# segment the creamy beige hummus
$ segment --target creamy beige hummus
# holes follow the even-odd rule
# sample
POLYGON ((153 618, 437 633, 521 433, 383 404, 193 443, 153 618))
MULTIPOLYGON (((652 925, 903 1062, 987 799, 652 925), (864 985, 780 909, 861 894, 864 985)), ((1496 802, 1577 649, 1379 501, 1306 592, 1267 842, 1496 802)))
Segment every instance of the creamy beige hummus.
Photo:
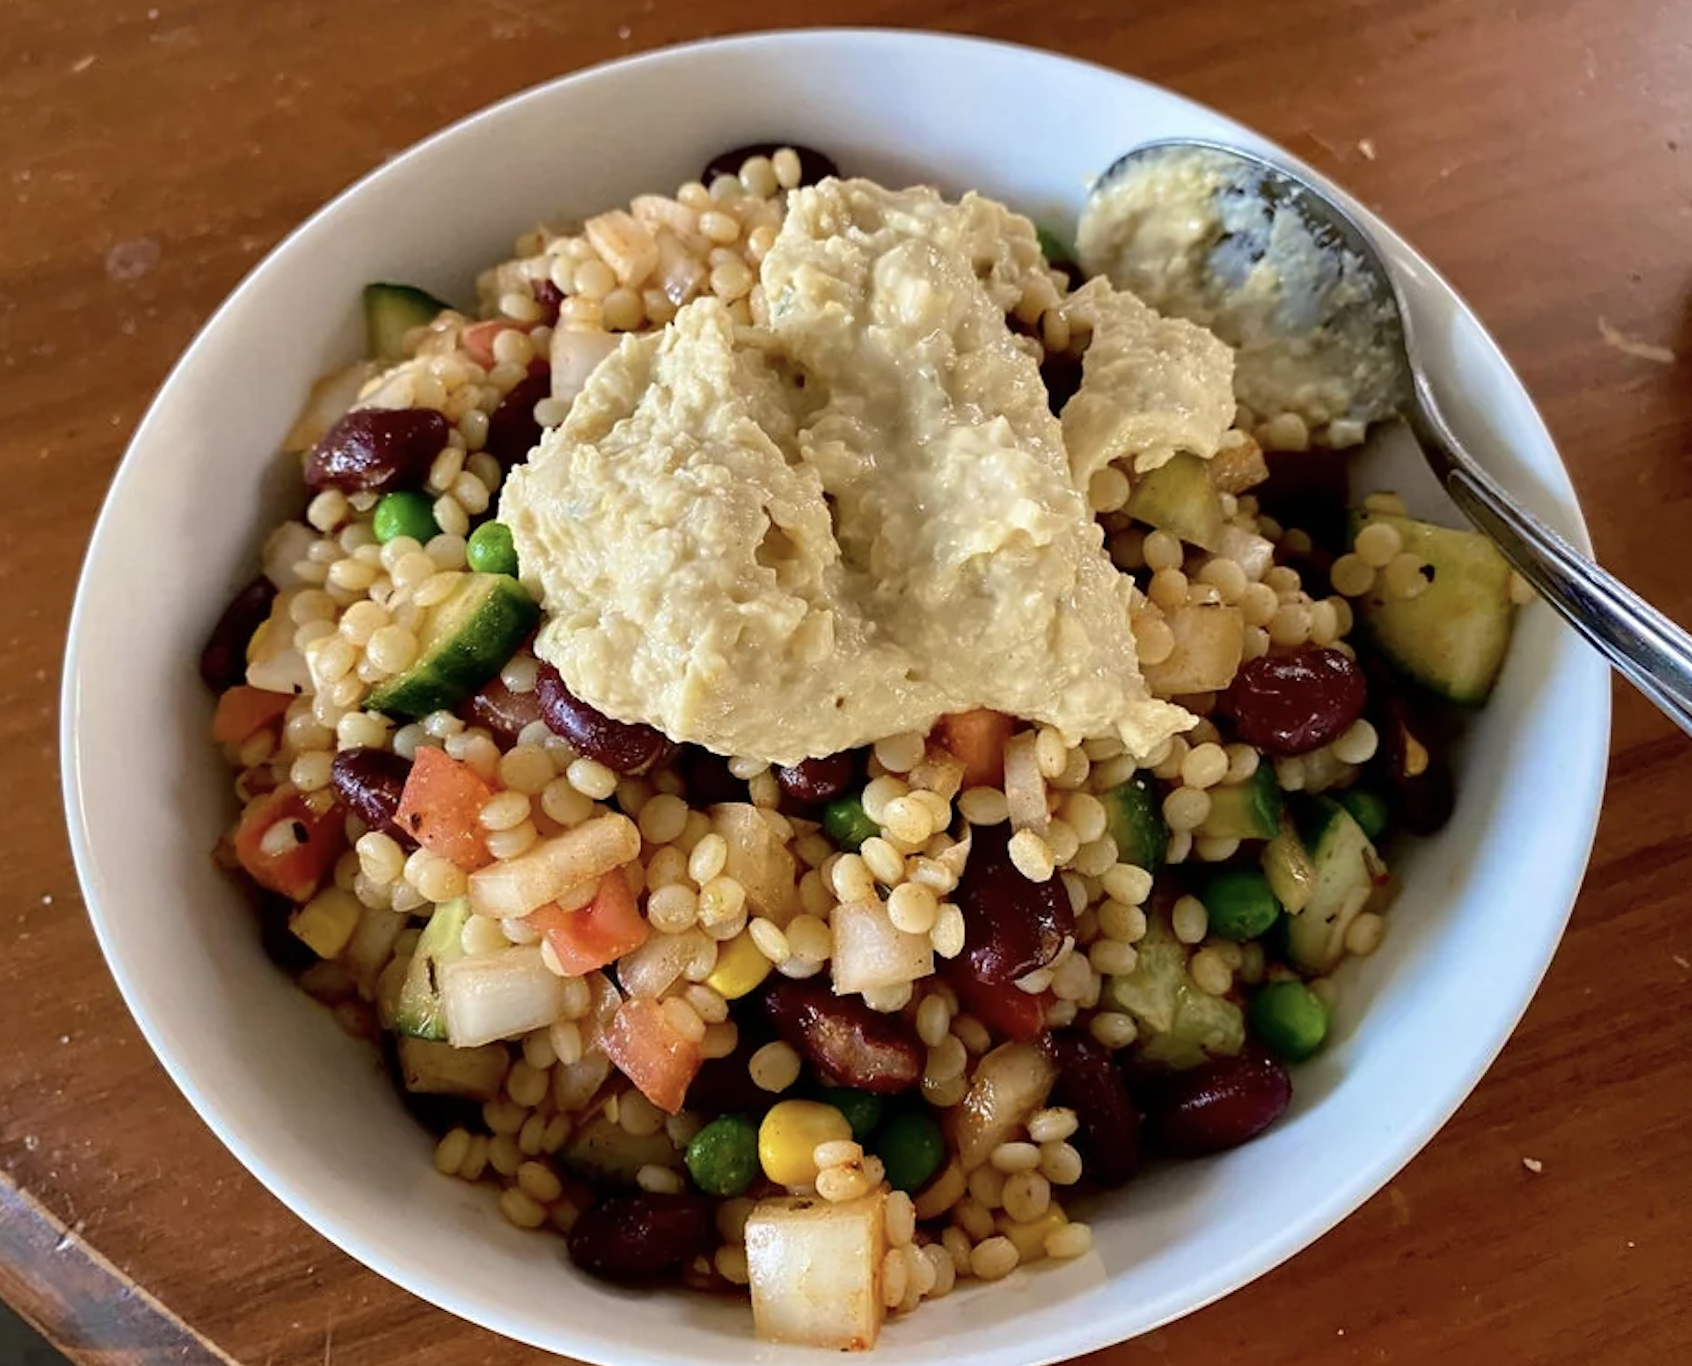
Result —
POLYGON ((1212 454, 1232 408, 1227 351, 1197 327, 1170 325, 1102 283, 1077 296, 1097 331, 1081 395, 1112 386, 1069 450, 1034 361, 1005 322, 1029 272, 1043 270, 1032 224, 977 195, 949 205, 930 190, 889 191, 866 181, 828 181, 792 195, 784 227, 760 270, 770 314, 767 328, 737 328, 723 305, 710 297, 688 304, 662 332, 627 338, 593 373, 568 416, 509 479, 500 502, 526 577, 549 614, 535 647, 583 698, 606 713, 724 753, 788 763, 927 728, 942 714, 983 706, 1054 725, 1070 740, 1113 734, 1141 755, 1193 722, 1186 711, 1148 696, 1127 619, 1135 588, 1109 561, 1084 495, 1088 473, 1105 461, 1191 449, 1212 454))
POLYGON ((1398 363, 1391 305, 1374 293, 1369 273, 1354 253, 1320 243, 1294 208, 1266 200, 1249 164, 1196 147, 1138 156, 1097 189, 1079 223, 1077 251, 1081 266, 1171 317, 1198 322, 1238 350, 1234 385, 1239 400, 1262 419, 1293 412, 1315 429, 1341 418, 1364 425, 1390 412, 1396 395, 1398 363))

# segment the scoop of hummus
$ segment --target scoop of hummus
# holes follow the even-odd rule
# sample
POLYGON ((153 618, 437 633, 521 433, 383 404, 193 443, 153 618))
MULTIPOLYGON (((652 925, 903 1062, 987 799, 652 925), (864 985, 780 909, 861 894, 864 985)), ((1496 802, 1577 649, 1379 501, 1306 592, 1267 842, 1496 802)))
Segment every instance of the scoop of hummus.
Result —
MULTIPOLYGON (((535 647, 578 695, 615 719, 643 722, 718 752, 788 764, 931 726, 940 715, 983 706, 1055 726, 1070 741, 1113 734, 1138 755, 1194 722, 1183 709, 1151 697, 1137 665, 1129 615, 1136 589, 1111 563, 1036 364, 1005 322, 1026 273, 1044 269, 1031 223, 976 195, 951 205, 926 188, 895 192, 858 180, 826 182, 793 194, 783 229, 761 267, 769 324, 740 328, 715 298, 690 302, 662 332, 628 337, 593 373, 566 419, 510 477, 500 501, 527 580, 548 613, 535 647)), ((1193 400, 1182 378, 1180 429, 1124 436, 1113 418, 1085 461, 1188 443, 1214 450, 1213 395, 1193 400)), ((1131 346, 1162 374, 1184 375, 1201 330, 1172 334, 1143 326, 1131 346)), ((1098 342, 1158 318, 1146 308, 1126 309, 1104 283, 1093 292, 1098 342)), ((1155 380, 1128 390, 1129 409, 1158 401, 1155 380)), ((1227 366, 1206 355, 1206 383, 1228 391, 1227 366)), ((1103 374, 1120 383, 1119 367, 1089 365, 1082 393, 1103 374)))
POLYGON ((1158 154, 1142 153, 1098 186, 1078 224, 1077 252, 1082 267, 1168 315, 1200 324, 1237 350, 1234 385, 1240 402, 1264 418, 1294 412, 1314 429, 1344 418, 1364 425, 1393 411, 1399 382, 1398 325, 1394 307, 1358 255, 1315 234, 1295 203, 1265 195, 1260 172, 1239 160, 1201 148, 1172 148, 1158 154))

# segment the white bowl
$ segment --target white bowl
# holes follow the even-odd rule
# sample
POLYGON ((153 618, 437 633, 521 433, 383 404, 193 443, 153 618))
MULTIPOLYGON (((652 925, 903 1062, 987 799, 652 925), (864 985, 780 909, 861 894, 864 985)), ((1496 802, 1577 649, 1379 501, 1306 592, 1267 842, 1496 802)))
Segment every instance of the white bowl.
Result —
MULTIPOLYGON (((513 98, 430 139, 334 200, 261 263, 208 324, 159 394, 121 466, 92 542, 72 621, 63 697, 65 793, 78 868, 101 945, 136 1020, 183 1093, 234 1154, 293 1211, 344 1250, 426 1300, 505 1335, 594 1363, 731 1363, 818 1360, 816 1353, 755 1344, 745 1307, 677 1292, 635 1299, 578 1277, 554 1242, 506 1226, 486 1191, 438 1177, 429 1165, 430 1140, 401 1109, 363 1051, 264 959, 247 906, 208 856, 232 811, 227 778, 206 737, 211 705, 194 667, 203 637, 235 586, 251 573, 261 530, 283 513, 272 454, 313 378, 359 352, 359 286, 375 278, 411 280, 448 297, 469 298, 476 269, 508 255, 515 235, 543 216, 592 210, 680 183, 720 149, 780 137, 826 149, 851 173, 986 192, 1058 225, 1072 224, 1091 176, 1141 140, 1198 134, 1285 155, 1215 113, 1105 69, 1020 48, 914 33, 806 31, 743 38, 664 51, 582 73, 513 98)), ((1445 1122, 1502 1046, 1547 967, 1579 885, 1595 824, 1608 745, 1608 673, 1543 607, 1526 611, 1500 686, 1461 754, 1458 814, 1445 834, 1401 855, 1404 889, 1382 952, 1348 969, 1333 1045, 1297 1073, 1294 1109, 1268 1136, 1222 1158, 1156 1172, 1100 1205, 1094 1255, 930 1304, 883 1334, 881 1361, 1017 1366, 1072 1356, 1153 1328, 1227 1293, 1293 1255, 1375 1193, 1445 1122)), ((1378 233, 1403 278, 1435 382, 1454 425, 1488 465, 1574 541, 1586 544, 1576 500, 1539 416, 1491 340, 1442 279, 1358 204, 1345 202, 1378 233)))

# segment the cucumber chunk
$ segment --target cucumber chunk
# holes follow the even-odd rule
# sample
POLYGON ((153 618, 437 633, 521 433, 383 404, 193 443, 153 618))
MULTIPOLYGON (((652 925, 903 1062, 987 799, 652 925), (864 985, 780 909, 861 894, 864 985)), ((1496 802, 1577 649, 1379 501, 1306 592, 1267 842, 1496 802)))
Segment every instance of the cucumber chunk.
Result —
POLYGON ((1262 840, 1273 839, 1279 831, 1282 799, 1271 762, 1263 761, 1243 784, 1210 788, 1211 807, 1208 815, 1196 833, 1202 837, 1262 840))
POLYGON ((380 363, 389 364, 405 359, 404 337, 411 329, 428 324, 450 306, 419 288, 398 283, 376 282, 365 286, 362 295, 369 356, 380 363))
POLYGON ((1170 835, 1161 810, 1161 804, 1148 774, 1140 773, 1104 794, 1103 800, 1107 814, 1107 827, 1117 846, 1119 859, 1154 874, 1162 867, 1170 835))
POLYGON ((430 609, 418 633, 420 649, 415 664, 372 690, 366 705, 368 709, 407 721, 436 710, 452 708, 497 674, 539 622, 539 607, 517 580, 499 574, 470 573, 449 598, 430 609))
POLYGON ((401 990, 394 1016, 394 1028, 403 1035, 424 1040, 445 1041, 447 1034, 439 987, 440 968, 464 955, 461 940, 462 932, 471 912, 469 898, 461 897, 438 905, 419 939, 401 990))
POLYGON ((684 1156, 661 1127, 654 1133, 638 1136, 629 1134, 617 1123, 599 1113, 574 1131, 559 1155, 562 1165, 574 1175, 599 1186, 636 1187, 638 1173, 642 1167, 653 1166, 674 1170, 682 1169, 684 1156))
POLYGON ((1319 796, 1304 807, 1299 824, 1302 841, 1309 854, 1315 875, 1308 901, 1301 912, 1286 921, 1287 951, 1293 966, 1315 975, 1331 971, 1343 957, 1345 932, 1372 895, 1381 864, 1372 844, 1356 820, 1334 800, 1319 796))
POLYGON ((1278 832, 1265 847, 1260 863, 1271 889, 1286 911, 1294 915, 1303 911, 1312 896, 1316 875, 1312 861, 1289 816, 1283 811, 1278 832))
POLYGON ((1214 484, 1206 461, 1188 453, 1178 453, 1169 462, 1136 479, 1125 510, 1132 519, 1168 532, 1183 541, 1214 552, 1220 544, 1224 521, 1220 495, 1214 484))
POLYGON ((1193 982, 1187 968, 1189 949, 1176 939, 1165 915, 1152 916, 1145 935, 1136 945, 1137 961, 1133 973, 1104 980, 1100 1004, 1132 1015, 1140 1029, 1135 1053, 1142 1059, 1176 1069, 1195 1067, 1210 1057, 1235 1054, 1243 1046, 1245 1035, 1244 1011, 1231 1000, 1206 994, 1193 982))
POLYGON ((1399 672, 1453 702, 1470 706, 1482 704, 1489 695, 1507 651, 1513 629, 1515 608, 1509 595, 1511 568, 1489 539, 1476 532, 1452 530, 1405 517, 1368 513, 1354 521, 1354 531, 1379 521, 1397 529, 1405 550, 1424 561, 1432 578, 1427 589, 1414 598, 1393 598, 1380 582, 1355 604, 1359 623, 1374 646, 1399 672))

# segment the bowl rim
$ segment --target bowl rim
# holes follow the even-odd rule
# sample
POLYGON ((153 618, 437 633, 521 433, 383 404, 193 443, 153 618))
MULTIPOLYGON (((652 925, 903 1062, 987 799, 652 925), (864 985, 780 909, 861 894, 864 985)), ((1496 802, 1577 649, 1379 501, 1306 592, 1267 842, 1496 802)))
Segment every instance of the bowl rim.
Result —
MULTIPOLYGON (((219 324, 270 271, 280 270, 293 245, 343 205, 465 131, 559 87, 628 68, 686 62, 700 50, 763 50, 772 54, 794 45, 864 43, 923 49, 940 61, 960 51, 987 50, 1037 57, 1053 67, 1104 75, 1139 88, 1165 104, 1214 120, 1263 142, 1274 157, 1327 190, 1377 237, 1386 254, 1421 271, 1476 328, 1488 362, 1526 393, 1526 387, 1468 302, 1379 216, 1328 177, 1233 118, 1149 80, 1070 54, 999 39, 929 30, 847 26, 758 30, 686 41, 581 67, 515 92, 443 126, 345 186, 288 233, 249 270, 201 326, 152 398, 108 487, 82 562, 67 632, 60 698, 61 788, 75 867, 97 942, 133 1020, 174 1084, 218 1140, 295 1216, 348 1255, 419 1298, 489 1330, 556 1352, 559 1340, 540 1341, 501 1306, 453 1301, 430 1276, 388 1256, 361 1231, 260 1156, 239 1123, 195 1079, 193 1067, 140 1005, 142 991, 132 967, 114 947, 110 908, 102 905, 83 800, 85 758, 78 745, 78 677, 94 608, 87 589, 123 494, 140 475, 131 455, 144 444, 186 369, 210 346, 219 324)), ((1381 1189, 1436 1136, 1490 1068, 1535 996, 1572 913, 1595 836, 1610 747, 1611 699, 1608 687, 1588 719, 1583 770, 1571 773, 1579 845, 1564 851, 1572 874, 1567 906, 1539 924, 1537 971, 1497 1037, 1425 1099, 1423 1120, 1377 1151, 1301 1222, 1259 1242, 1254 1255, 1200 1282, 1182 1304, 1136 1326, 1134 1336, 1192 1313, 1250 1283, 1314 1243, 1381 1189)), ((984 1366, 1040 1366, 1124 1341, 1108 1314, 1049 1333, 1034 1345, 1009 1341, 973 1358, 984 1366)), ((1555 457, 1562 487, 1554 489, 1571 541, 1590 554, 1589 532, 1565 465, 1530 395, 1527 409, 1535 434, 1555 457)), ((693 1362, 685 1348, 634 1351, 586 1337, 564 1348, 599 1362, 693 1362)), ((816 1360, 814 1349, 776 1351, 748 1341, 757 1361, 816 1360)))

